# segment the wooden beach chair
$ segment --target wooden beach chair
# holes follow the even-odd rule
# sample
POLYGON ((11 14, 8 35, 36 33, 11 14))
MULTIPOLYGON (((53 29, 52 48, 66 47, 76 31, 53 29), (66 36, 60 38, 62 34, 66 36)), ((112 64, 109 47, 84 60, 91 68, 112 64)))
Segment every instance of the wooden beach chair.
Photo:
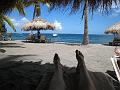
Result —
POLYGON ((115 56, 111 57, 112 64, 115 71, 117 77, 120 83, 120 65, 118 65, 118 62, 120 62, 120 58, 116 57, 118 56, 115 56))

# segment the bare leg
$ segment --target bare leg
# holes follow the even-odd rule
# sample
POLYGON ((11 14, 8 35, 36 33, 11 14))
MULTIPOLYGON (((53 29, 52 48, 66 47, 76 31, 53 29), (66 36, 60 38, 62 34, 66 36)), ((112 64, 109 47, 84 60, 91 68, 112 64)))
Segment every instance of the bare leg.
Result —
POLYGON ((80 69, 85 68, 84 60, 84 56, 83 55, 80 51, 76 50, 76 58, 78 62, 78 64, 76 70, 77 73, 80 73, 80 69))
POLYGON ((59 58, 58 54, 55 54, 53 62, 54 62, 55 68, 55 72, 50 83, 50 85, 49 90, 65 90, 65 83, 63 77, 63 73, 62 66, 60 62, 60 58, 59 58))
POLYGON ((76 90, 96 90, 96 89, 92 80, 87 69, 85 65, 84 58, 83 54, 79 51, 77 49, 76 51, 76 58, 78 62, 77 69, 76 67, 76 72, 78 76, 79 81, 78 82, 78 89, 76 90))

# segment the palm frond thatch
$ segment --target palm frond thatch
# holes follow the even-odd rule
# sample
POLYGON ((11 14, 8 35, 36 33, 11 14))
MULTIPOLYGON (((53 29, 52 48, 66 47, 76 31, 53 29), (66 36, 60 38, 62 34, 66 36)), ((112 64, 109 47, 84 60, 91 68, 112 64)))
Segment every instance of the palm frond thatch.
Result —
POLYGON ((115 23, 115 24, 107 28, 105 32, 107 34, 111 33, 112 34, 120 34, 120 23, 115 23))
POLYGON ((55 29, 55 25, 46 21, 46 20, 39 18, 35 18, 37 19, 34 19, 30 22, 29 22, 22 27, 22 30, 26 31, 33 30, 54 30, 55 29))

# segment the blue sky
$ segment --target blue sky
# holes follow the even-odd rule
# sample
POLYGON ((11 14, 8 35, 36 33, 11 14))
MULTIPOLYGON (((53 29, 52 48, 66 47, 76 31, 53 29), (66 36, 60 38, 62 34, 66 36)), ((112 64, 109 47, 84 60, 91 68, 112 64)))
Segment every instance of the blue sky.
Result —
MULTIPOLYGON (((75 14, 69 15, 69 11, 58 10, 54 10, 50 12, 48 12, 48 8, 46 6, 42 6, 41 9, 41 16, 44 20, 45 19, 50 22, 54 23, 56 21, 60 26, 61 24, 61 28, 60 30, 52 31, 42 31, 42 33, 62 33, 79 34, 83 34, 84 28, 84 24, 83 20, 84 21, 81 17, 82 12, 78 12, 75 14)), ((115 23, 120 22, 120 9, 115 7, 115 5, 113 5, 112 8, 111 13, 108 14, 110 15, 103 15, 98 12, 94 12, 94 15, 89 14, 89 33, 92 34, 104 34, 105 29, 115 23)), ((7 16, 11 19, 15 26, 17 30, 17 33, 24 33, 21 29, 22 25, 27 22, 32 20, 33 10, 34 10, 32 6, 30 7, 25 9, 26 15, 25 17, 19 15, 19 13, 15 10, 7 16)), ((13 32, 11 28, 7 25, 8 31, 9 32, 13 32)))

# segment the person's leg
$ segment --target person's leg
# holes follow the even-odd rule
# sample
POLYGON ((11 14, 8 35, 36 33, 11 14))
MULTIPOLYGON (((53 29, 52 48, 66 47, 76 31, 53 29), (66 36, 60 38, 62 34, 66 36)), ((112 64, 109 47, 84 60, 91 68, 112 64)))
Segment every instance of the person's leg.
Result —
POLYGON ((85 65, 84 58, 83 54, 79 51, 77 49, 76 51, 76 58, 78 62, 77 69, 76 67, 76 72, 78 79, 78 84, 77 88, 78 86, 77 90, 96 90, 96 89, 92 80, 87 69, 85 65))
POLYGON ((58 55, 59 54, 55 54, 54 58, 54 62, 53 60, 55 67, 55 72, 51 80, 49 90, 65 90, 65 83, 63 77, 63 67, 61 63, 60 64, 60 59, 58 55))

